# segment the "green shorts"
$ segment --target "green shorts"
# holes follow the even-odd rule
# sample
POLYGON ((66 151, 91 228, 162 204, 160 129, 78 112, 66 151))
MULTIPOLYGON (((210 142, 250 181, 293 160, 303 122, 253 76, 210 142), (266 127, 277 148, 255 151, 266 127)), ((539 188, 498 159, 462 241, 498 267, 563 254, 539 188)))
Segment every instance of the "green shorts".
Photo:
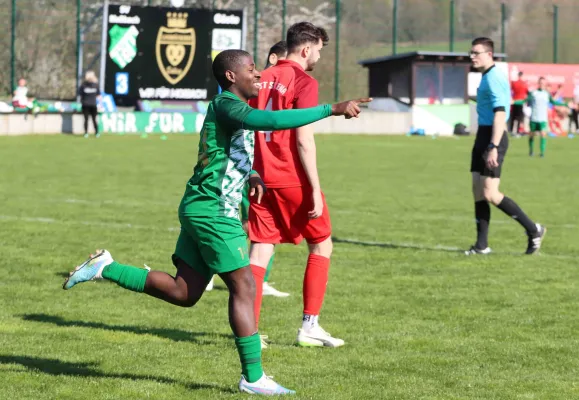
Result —
POLYGON ((209 280, 215 274, 230 272, 248 266, 249 262, 247 235, 243 230, 241 223, 238 219, 225 217, 196 217, 180 215, 181 229, 173 256, 173 261, 176 266, 176 258, 181 259, 196 271, 202 274, 209 280))
POLYGON ((531 121, 530 124, 530 131, 532 132, 547 131, 547 122, 535 122, 531 121))

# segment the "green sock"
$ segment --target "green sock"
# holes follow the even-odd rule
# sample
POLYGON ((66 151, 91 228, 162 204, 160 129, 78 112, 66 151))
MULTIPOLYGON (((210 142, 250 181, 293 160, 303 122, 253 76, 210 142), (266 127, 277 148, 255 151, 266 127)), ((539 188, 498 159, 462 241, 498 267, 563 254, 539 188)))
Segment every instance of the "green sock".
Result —
POLYGON ((542 136, 540 140, 540 149, 541 155, 544 155, 545 153, 547 138, 542 136))
POLYGON ((102 274, 103 278, 114 282, 124 288, 137 292, 143 292, 144 290, 146 280, 149 270, 127 265, 123 265, 113 261, 112 263, 104 267, 102 274))
POLYGON ((532 153, 534 152, 534 136, 530 136, 529 139, 529 152, 532 153))
POLYGON ((268 264, 266 269, 266 273, 264 278, 264 282, 268 282, 269 280, 269 278, 273 264, 275 256, 275 252, 274 252, 271 257, 268 264))
POLYGON ((239 354, 242 367, 242 373, 250 384, 251 383, 255 382, 263 376, 263 371, 261 361, 261 341, 259 335, 256 333, 247 337, 235 338, 235 343, 239 354))

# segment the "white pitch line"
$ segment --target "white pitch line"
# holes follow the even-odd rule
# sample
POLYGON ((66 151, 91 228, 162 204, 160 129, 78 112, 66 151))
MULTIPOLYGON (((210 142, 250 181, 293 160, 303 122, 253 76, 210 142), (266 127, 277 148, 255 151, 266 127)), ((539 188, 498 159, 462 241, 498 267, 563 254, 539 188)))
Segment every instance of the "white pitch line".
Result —
MULTIPOLYGON (((373 247, 390 248, 400 248, 422 250, 455 252, 462 253, 467 249, 452 246, 438 245, 428 246, 405 242, 387 242, 365 241, 356 239, 333 237, 333 241, 336 243, 340 243, 373 247)), ((575 256, 564 254, 549 254, 541 252, 536 256, 550 257, 548 258, 570 259, 577 260, 579 256, 575 256)), ((521 252, 494 252, 490 254, 517 256, 525 255, 521 252)))
MULTIPOLYGON (((391 215, 386 214, 385 217, 387 221, 389 219, 397 222, 418 221, 427 221, 425 220, 433 221, 456 222, 474 222, 474 218, 455 216, 447 216, 432 214, 424 214, 419 216, 415 214, 410 218, 400 219, 392 218, 391 215)), ((354 210, 331 210, 331 213, 345 215, 380 215, 378 212, 366 211, 361 213, 354 210)), ((544 223, 548 228, 552 227, 568 229, 574 229, 579 227, 575 224, 556 224, 544 223)), ((491 219, 490 225, 499 224, 512 224, 514 221, 502 219, 491 219)))
POLYGON ((29 222, 53 224, 71 225, 94 226, 118 229, 127 229, 150 230, 175 231, 179 231, 180 227, 171 227, 164 229, 160 229, 154 226, 137 225, 128 223, 102 222, 98 221, 86 221, 64 220, 57 220, 52 218, 36 217, 24 217, 4 215, 0 215, 0 220, 9 221, 16 221, 29 222))
POLYGON ((154 201, 148 200, 144 201, 126 200, 104 199, 94 199, 64 198, 50 198, 44 197, 41 199, 22 196, 24 197, 10 198, 6 198, 6 200, 29 201, 37 203, 41 201, 45 203, 62 203, 66 204, 95 205, 109 205, 127 207, 147 207, 151 206, 170 207, 174 210, 179 205, 180 197, 175 199, 175 201, 154 201))
MULTIPOLYGON (((73 198, 43 198, 41 201, 52 203, 81 204, 94 205, 102 204, 133 208, 134 207, 142 207, 155 206, 166 207, 173 210, 178 206, 179 200, 172 202, 146 201, 122 200, 97 200, 99 199, 92 200, 73 198)), ((456 222, 464 223, 465 222, 474 222, 474 219, 466 216, 446 216, 434 214, 426 214, 418 215, 414 214, 412 219, 404 219, 403 222, 412 221, 433 221, 456 222)), ((373 211, 366 211, 362 212, 350 209, 332 209, 332 213, 343 215, 374 215, 378 216, 383 215, 387 222, 389 220, 400 222, 403 220, 398 219, 387 213, 383 214, 373 211)), ((579 227, 577 224, 556 224, 544 223, 549 228, 575 229, 579 227)), ((503 219, 491 219, 491 225, 500 224, 500 225, 513 223, 512 221, 503 219)), ((30 200, 36 202, 40 201, 36 198, 28 198, 22 197, 18 200, 30 200)))
POLYGON ((140 202, 129 200, 91 200, 71 198, 67 198, 65 199, 50 199, 45 201, 50 202, 61 202, 71 204, 86 204, 90 205, 101 204, 133 207, 138 206, 150 206, 175 207, 178 205, 179 201, 168 203, 170 202, 162 202, 152 201, 140 202))
MULTIPOLYGON (((120 223, 93 221, 83 221, 61 220, 43 217, 25 217, 4 215, 0 215, 0 220, 53 224, 91 226, 95 226, 108 228, 125 229, 152 230, 174 232, 180 230, 180 227, 172 227, 161 229, 154 226, 137 225, 128 223, 120 223)), ((333 237, 334 242, 355 245, 389 248, 400 248, 437 251, 460 252, 465 250, 454 246, 439 245, 427 246, 419 244, 404 242, 387 242, 365 241, 352 238, 345 238, 333 237)), ((578 256, 566 255, 557 255, 540 253, 541 256, 546 256, 551 258, 570 259, 577 260, 578 256)), ((523 254, 512 252, 494 252, 494 254, 505 255, 513 255, 517 256, 523 254)))

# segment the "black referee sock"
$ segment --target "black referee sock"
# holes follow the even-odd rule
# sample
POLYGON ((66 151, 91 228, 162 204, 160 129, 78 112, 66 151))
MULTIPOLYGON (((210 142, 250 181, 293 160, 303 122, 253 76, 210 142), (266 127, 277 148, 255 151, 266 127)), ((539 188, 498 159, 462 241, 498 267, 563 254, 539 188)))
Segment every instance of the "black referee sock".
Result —
POLYGON ((501 203, 496 206, 511 217, 516 220, 524 227, 528 234, 533 235, 537 233, 537 228, 535 224, 523 211, 513 200, 505 196, 501 202, 501 203))
POLYGON ((475 202, 475 215, 477 227, 477 239, 475 247, 481 250, 488 248, 488 235, 490 219, 490 206, 488 202, 483 200, 475 202))

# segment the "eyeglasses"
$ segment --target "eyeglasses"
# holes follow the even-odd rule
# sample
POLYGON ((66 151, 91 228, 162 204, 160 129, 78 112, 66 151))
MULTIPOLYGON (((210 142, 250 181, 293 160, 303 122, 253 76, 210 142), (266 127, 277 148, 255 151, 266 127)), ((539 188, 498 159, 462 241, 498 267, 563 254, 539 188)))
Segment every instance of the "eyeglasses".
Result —
POLYGON ((481 54, 486 53, 488 52, 486 51, 477 52, 475 51, 470 51, 469 53, 470 57, 475 57, 481 54))

